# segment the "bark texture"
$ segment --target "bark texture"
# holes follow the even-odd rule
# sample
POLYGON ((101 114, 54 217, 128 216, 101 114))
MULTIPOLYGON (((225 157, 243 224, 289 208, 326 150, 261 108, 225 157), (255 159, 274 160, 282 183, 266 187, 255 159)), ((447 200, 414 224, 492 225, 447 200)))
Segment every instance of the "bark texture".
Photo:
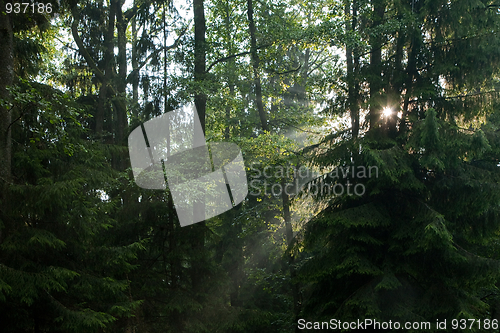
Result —
POLYGON ((247 13, 249 24, 249 30, 251 41, 251 54, 253 70, 254 77, 255 101, 261 123, 262 129, 265 131, 269 131, 267 120, 267 116, 263 106, 262 93, 261 83, 259 71, 259 66, 260 61, 257 53, 256 32, 255 22, 253 16, 254 11, 253 8, 253 0, 247 0, 247 13))
MULTIPOLYGON (((14 76, 13 67, 13 34, 10 15, 3 15, 0 20, 0 99, 4 102, 0 104, 0 184, 1 194, 4 186, 11 181, 11 129, 10 127, 12 119, 10 107, 7 105, 10 99, 10 95, 7 88, 12 85, 14 76)), ((3 9, 5 5, 5 0, 0 0, 0 3, 3 9)), ((0 193, 0 200, 4 199, 0 193)))
MULTIPOLYGON (((14 77, 13 62, 13 36, 12 25, 9 14, 0 18, 0 102, 0 245, 3 240, 3 229, 6 228, 6 214, 5 210, 8 206, 7 186, 11 183, 11 124, 12 120, 11 109, 8 103, 10 100, 10 94, 7 88, 12 85, 14 77)), ((1 9, 5 7, 5 0, 0 0, 1 9)))

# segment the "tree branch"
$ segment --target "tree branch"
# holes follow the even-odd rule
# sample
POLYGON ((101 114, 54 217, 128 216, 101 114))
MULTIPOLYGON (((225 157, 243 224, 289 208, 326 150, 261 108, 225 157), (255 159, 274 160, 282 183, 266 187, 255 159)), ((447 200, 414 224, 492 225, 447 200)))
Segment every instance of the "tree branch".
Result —
POLYGON ((126 23, 128 24, 132 18, 136 15, 139 8, 138 6, 133 6, 133 7, 127 10, 126 11, 123 16, 126 23))
POLYGON ((280 123, 282 123, 289 126, 294 128, 300 131, 318 135, 321 135, 321 133, 304 129, 290 123, 283 119, 274 119, 269 123, 276 125, 280 125, 280 123))
MULTIPOLYGON (((207 70, 206 71, 207 74, 216 64, 230 60, 230 59, 245 55, 251 54, 251 51, 245 51, 247 52, 243 52, 225 57, 219 59, 215 61, 211 64, 209 65, 207 70)), ((273 44, 267 44, 260 46, 256 47, 256 49, 260 49, 268 47, 272 45, 273 44)))
POLYGON ((185 34, 188 29, 189 25, 186 25, 172 45, 168 46, 165 46, 161 48, 157 49, 153 52, 135 69, 127 76, 127 82, 135 75, 139 74, 138 73, 149 61, 153 57, 159 53, 165 50, 168 50, 176 48, 179 44, 182 36, 185 34))
POLYGON ((8 131, 12 125, 22 118, 22 116, 23 116, 29 112, 25 111, 29 108, 28 107, 36 105, 32 102, 29 102, 23 109, 18 117, 13 121, 9 124, 6 130, 7 133, 8 131))
POLYGON ((299 64, 299 66, 297 68, 288 70, 283 72, 279 72, 272 70, 267 69, 266 71, 269 73, 275 74, 278 75, 283 75, 299 71, 302 67, 302 64, 299 64))
POLYGON ((97 66, 83 43, 83 42, 78 33, 78 25, 80 18, 79 12, 76 4, 71 10, 73 17, 73 22, 71 26, 72 35, 77 45, 82 56, 83 56, 87 63, 91 68, 102 84, 106 84, 106 80, 105 76, 102 72, 97 66))

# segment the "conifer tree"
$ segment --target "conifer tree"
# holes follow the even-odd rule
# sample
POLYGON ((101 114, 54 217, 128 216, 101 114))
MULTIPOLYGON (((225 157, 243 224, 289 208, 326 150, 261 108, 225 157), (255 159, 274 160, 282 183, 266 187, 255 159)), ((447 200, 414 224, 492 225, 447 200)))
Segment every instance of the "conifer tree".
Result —
MULTIPOLYGON (((360 19, 372 22, 365 32, 358 33, 369 44, 370 58, 360 58, 368 85, 369 104, 365 107, 369 121, 367 130, 360 132, 360 138, 332 134, 326 137, 322 145, 313 154, 316 163, 328 173, 322 181, 333 185, 351 183, 351 193, 355 185, 367 189, 363 196, 334 193, 335 188, 317 198, 327 207, 307 225, 304 235, 305 254, 300 269, 307 299, 303 314, 318 320, 322 318, 336 318, 346 321, 368 318, 395 322, 430 321, 434 332, 436 319, 491 319, 497 303, 498 255, 483 250, 493 244, 498 232, 498 186, 499 174, 496 150, 497 134, 493 132, 497 111, 495 82, 498 72, 498 39, 493 37, 498 26, 498 15, 488 2, 389 2, 376 1, 359 11, 360 19), (375 167, 378 173, 366 176, 362 173, 342 173, 337 170, 368 169, 375 167)), ((486 331, 491 328, 476 327, 472 331, 486 331)), ((351 81, 347 84, 367 85, 351 81)))

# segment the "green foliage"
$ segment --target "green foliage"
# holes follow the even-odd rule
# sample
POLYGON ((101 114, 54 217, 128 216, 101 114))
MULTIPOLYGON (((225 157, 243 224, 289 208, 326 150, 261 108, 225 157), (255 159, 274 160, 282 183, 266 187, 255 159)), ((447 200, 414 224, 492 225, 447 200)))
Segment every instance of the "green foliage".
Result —
POLYGON ((258 64, 254 69, 250 51, 246 1, 204 1, 206 25, 206 70, 202 80, 193 80, 195 52, 192 33, 176 2, 136 0, 130 9, 115 1, 72 1, 57 7, 62 19, 51 21, 59 30, 75 26, 83 46, 69 43, 57 51, 55 38, 66 38, 50 28, 48 15, 19 15, 13 20, 16 83, 7 89, 10 99, 0 101, 12 115, 12 179, 0 208, 0 321, 4 332, 296 332, 297 317, 313 321, 373 319, 404 322, 498 317, 500 178, 500 118, 498 98, 499 41, 496 37, 500 21, 496 9, 487 0, 427 1, 254 1, 258 64), (170 192, 137 188, 127 162, 126 135, 143 122, 192 101, 200 93, 208 96, 205 120, 207 141, 230 141, 240 145, 246 165, 250 195, 235 208, 203 223, 180 228, 170 192), (292 172, 301 165, 314 175, 299 195, 282 196, 270 187, 304 180, 292 172), (311 190, 328 181, 330 186, 363 186, 362 196, 311 190), (269 130, 265 132, 257 110, 255 80, 259 77, 269 130), (352 129, 356 116, 360 125, 357 132, 352 129), (392 114, 381 114, 385 107, 392 109, 392 114))
POLYGON ((121 316, 128 315, 137 303, 128 301, 126 293, 129 284, 123 281, 123 275, 134 269, 129 263, 143 247, 136 244, 125 246, 115 246, 106 240, 116 222, 108 215, 115 203, 103 201, 97 189, 105 191, 115 182, 116 175, 109 166, 109 156, 104 147, 85 140, 86 130, 79 121, 89 116, 60 91, 41 84, 21 81, 11 91, 13 98, 12 109, 19 115, 13 126, 13 175, 16 183, 9 187, 9 207, 3 220, 0 267, 2 279, 1 313, 3 329, 7 332, 14 332, 34 324, 44 330, 74 332, 93 331, 105 327, 121 316), (121 303, 119 312, 114 304, 118 299, 121 303), (26 320, 19 320, 18 316, 23 313, 26 320))

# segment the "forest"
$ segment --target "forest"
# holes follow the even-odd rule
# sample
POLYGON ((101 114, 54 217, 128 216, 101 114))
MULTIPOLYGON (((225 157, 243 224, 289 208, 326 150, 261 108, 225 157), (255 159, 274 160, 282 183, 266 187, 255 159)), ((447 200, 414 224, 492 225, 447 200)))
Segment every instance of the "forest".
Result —
MULTIPOLYGON (((491 0, 65 0, 0 0, 0 333, 48 332, 101 333, 254 333, 331 331, 440 332, 500 332, 500 3, 491 0), (236 192, 224 170, 230 199, 228 208, 187 225, 182 221, 176 189, 165 163, 176 154, 157 157, 162 188, 142 186, 133 163, 149 165, 147 160, 134 161, 131 145, 133 134, 150 134, 149 126, 185 107, 192 111, 212 157, 216 147, 238 147, 246 196, 236 192)), ((197 198, 192 207, 205 208, 214 200, 197 198)), ((150 135, 144 146, 149 153, 156 149, 150 135)))

